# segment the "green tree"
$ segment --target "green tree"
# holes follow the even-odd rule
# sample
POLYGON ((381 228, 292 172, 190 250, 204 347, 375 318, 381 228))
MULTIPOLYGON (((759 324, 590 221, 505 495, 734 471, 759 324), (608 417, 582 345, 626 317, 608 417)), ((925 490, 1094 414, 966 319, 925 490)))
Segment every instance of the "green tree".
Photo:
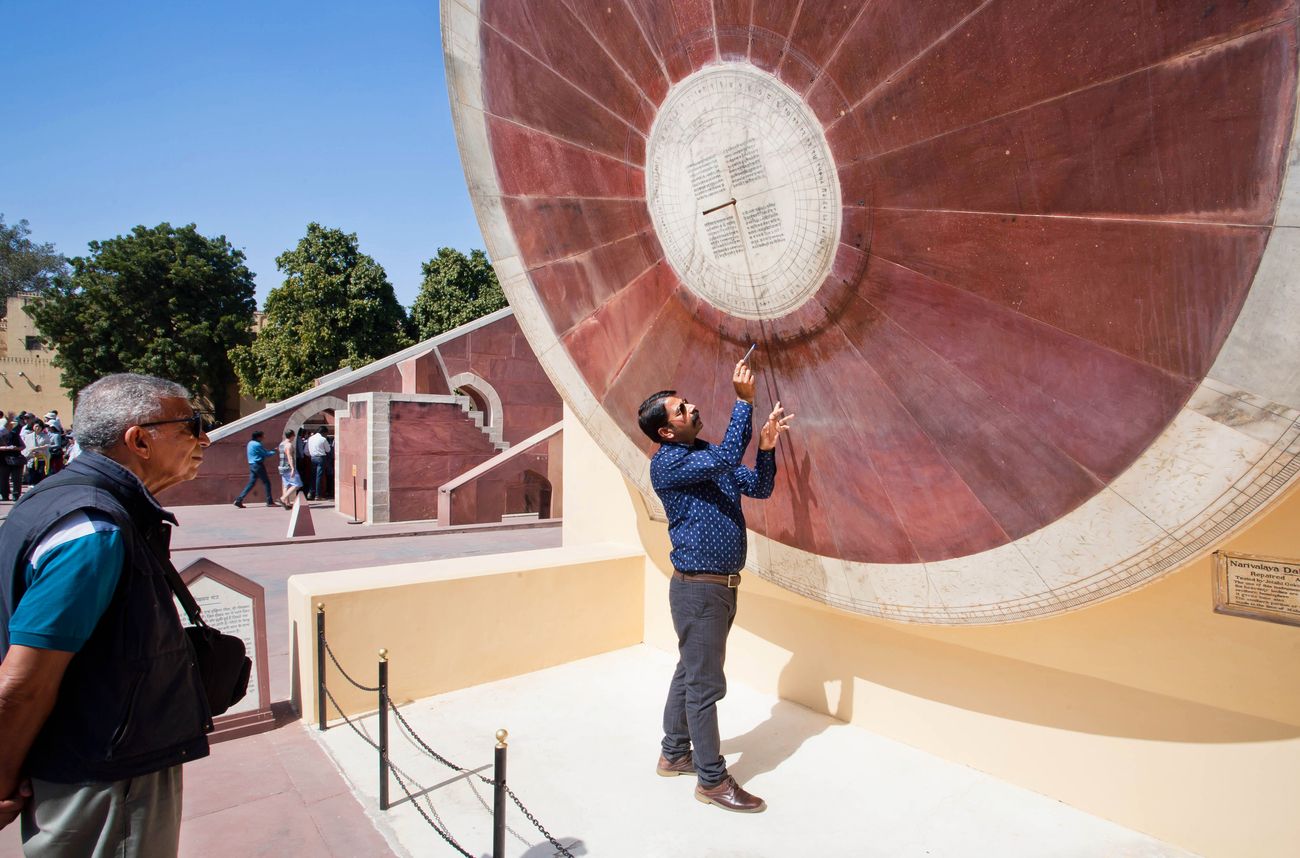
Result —
MULTIPOLYGON (((67 261, 51 243, 38 244, 30 240, 31 231, 27 220, 23 219, 11 225, 5 223, 3 213, 0 213, 0 288, 5 298, 24 292, 41 292, 47 288, 54 277, 64 274, 67 269, 67 261)), ((4 308, 0 306, 0 316, 4 316, 4 308)))
POLYGON ((152 228, 137 226, 127 235, 89 244, 89 256, 71 258, 72 275, 58 279, 26 308, 46 341, 58 350, 53 362, 62 370, 62 385, 74 392, 107 373, 130 371, 173 379, 210 400, 220 419, 231 418, 230 393, 235 378, 227 353, 232 347, 250 342, 255 307, 253 274, 247 269, 243 252, 231 246, 224 236, 204 237, 193 223, 178 229, 164 223, 152 228))
POLYGON ((457 249, 441 247, 434 258, 422 264, 423 282, 411 312, 417 338, 423 340, 460 326, 508 305, 491 264, 482 250, 472 250, 468 257, 457 249))
POLYGON ((280 400, 309 388, 314 379, 346 366, 357 368, 409 345, 406 316, 382 267, 370 256, 360 253, 356 234, 311 223, 295 248, 276 257, 277 268, 287 276, 282 285, 270 291, 265 303, 265 321, 252 344, 234 349, 230 354, 244 392, 266 400, 280 400))

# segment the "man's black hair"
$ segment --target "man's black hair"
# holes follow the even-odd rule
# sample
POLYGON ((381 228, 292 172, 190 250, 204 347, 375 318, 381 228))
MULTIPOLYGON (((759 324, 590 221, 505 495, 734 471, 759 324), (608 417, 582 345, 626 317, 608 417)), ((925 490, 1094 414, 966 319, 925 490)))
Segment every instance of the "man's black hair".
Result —
POLYGON ((264 436, 265 433, 261 430, 255 430, 251 436, 252 440, 256 440, 264 436))
POLYGON ((662 443, 662 439, 657 430, 670 424, 664 401, 667 397, 676 395, 676 390, 663 390, 655 393, 642 402, 638 410, 638 423, 643 433, 655 443, 662 443))

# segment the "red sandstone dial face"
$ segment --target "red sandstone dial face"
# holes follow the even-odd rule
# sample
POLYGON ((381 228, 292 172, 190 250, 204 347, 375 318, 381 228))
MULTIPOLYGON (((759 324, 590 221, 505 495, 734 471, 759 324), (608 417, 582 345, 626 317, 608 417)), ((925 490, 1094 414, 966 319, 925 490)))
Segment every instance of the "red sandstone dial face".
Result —
POLYGON ((526 333, 579 418, 643 492, 649 444, 636 428, 635 407, 648 392, 672 386, 698 404, 718 432, 731 405, 730 368, 754 342, 760 417, 778 398, 799 417, 780 447, 778 486, 770 501, 747 505, 754 569, 789 588, 851 610, 926 622, 989 622, 1049 614, 1117 593, 1191 557, 1290 482, 1300 393, 1264 365, 1289 356, 1259 350, 1295 302, 1287 274, 1256 283, 1278 217, 1296 100, 1295 2, 1141 9, 1138 4, 881 0, 871 3, 618 0, 446 0, 443 12, 450 87, 467 174, 493 258, 526 333))

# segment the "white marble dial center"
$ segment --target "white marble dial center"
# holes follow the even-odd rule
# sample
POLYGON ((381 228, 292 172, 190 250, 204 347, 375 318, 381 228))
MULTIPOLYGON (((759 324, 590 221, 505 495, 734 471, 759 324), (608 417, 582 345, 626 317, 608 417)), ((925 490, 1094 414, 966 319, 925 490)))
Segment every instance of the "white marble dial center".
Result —
POLYGON ((831 269, 841 229, 840 192, 834 161, 820 124, 799 96, 775 77, 748 64, 721 64, 704 68, 677 83, 669 93, 651 128, 647 153, 647 198, 654 226, 670 263, 691 290, 724 312, 746 319, 768 319, 788 314, 812 298, 831 269))

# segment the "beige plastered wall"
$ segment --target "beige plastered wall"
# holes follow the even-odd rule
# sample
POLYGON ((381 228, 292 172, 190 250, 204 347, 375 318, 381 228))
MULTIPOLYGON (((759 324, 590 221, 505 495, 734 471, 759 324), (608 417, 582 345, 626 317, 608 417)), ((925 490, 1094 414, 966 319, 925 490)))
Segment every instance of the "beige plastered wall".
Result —
MULTIPOLYGON (((298 709, 309 723, 317 721, 316 623, 317 605, 324 605, 326 640, 342 667, 361 685, 376 686, 380 648, 387 650, 391 698, 399 704, 564 663, 640 643, 643 637, 644 554, 636 546, 589 542, 577 546, 293 576, 288 579, 292 695, 298 709)), ((377 694, 358 690, 345 682, 326 656, 328 690, 348 715, 376 710, 377 694)), ((335 721, 339 713, 327 704, 328 720, 335 721)))
MULTIPOLYGON (((1212 613, 1212 560, 1206 556, 1129 595, 1054 618, 997 626, 961 628, 914 626, 853 615, 807 600, 747 575, 727 655, 728 677, 981 771, 1210 857, 1300 856, 1300 629, 1212 613)), ((570 412, 565 414, 565 547, 609 540, 641 545, 648 556, 645 579, 645 642, 670 652, 676 648, 667 607, 668 547, 665 524, 650 520, 636 490, 625 481, 570 412)), ((1300 494, 1294 491, 1220 547, 1232 552, 1300 558, 1300 494)), ((723 737, 728 735, 725 700, 720 707, 723 737)), ((868 764, 858 776, 874 777, 868 764)))

